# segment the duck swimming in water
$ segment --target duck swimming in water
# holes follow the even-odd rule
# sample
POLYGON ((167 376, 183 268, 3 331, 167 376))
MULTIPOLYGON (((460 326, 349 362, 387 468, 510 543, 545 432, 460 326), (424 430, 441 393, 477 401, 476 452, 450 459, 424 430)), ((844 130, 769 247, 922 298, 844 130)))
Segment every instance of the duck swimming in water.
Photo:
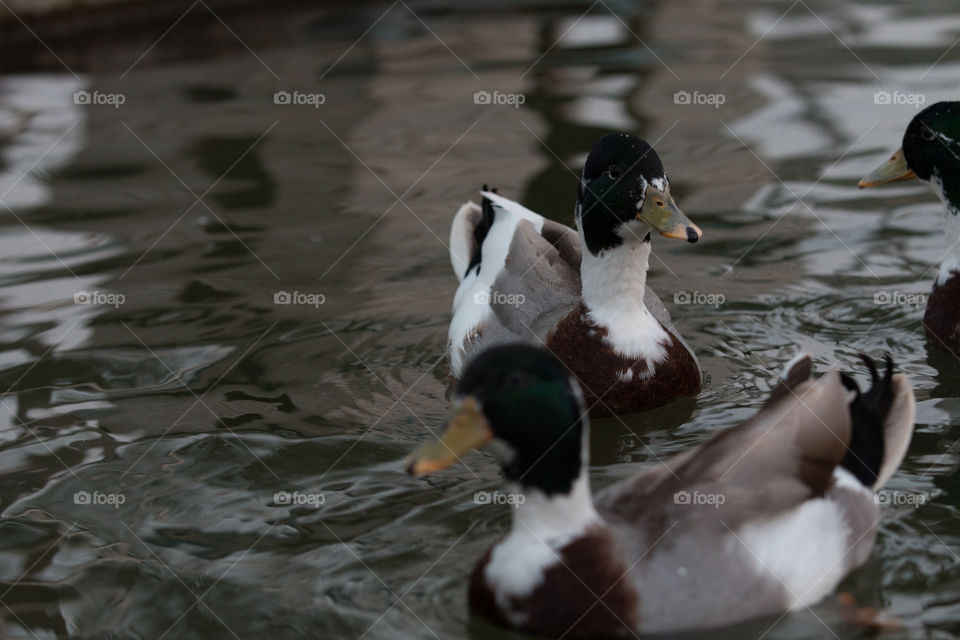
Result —
POLYGON ((459 281, 448 337, 448 350, 452 377, 459 378, 467 362, 478 352, 490 346, 519 339, 544 346, 558 356, 582 384, 588 407, 595 416, 657 407, 679 396, 699 393, 702 376, 696 357, 673 325, 666 307, 646 283, 653 229, 666 237, 696 242, 703 233, 677 206, 671 195, 669 181, 657 153, 645 141, 628 134, 608 134, 596 143, 585 162, 575 204, 577 231, 543 217, 485 187, 481 207, 469 201, 456 212, 450 235, 450 258, 459 281))

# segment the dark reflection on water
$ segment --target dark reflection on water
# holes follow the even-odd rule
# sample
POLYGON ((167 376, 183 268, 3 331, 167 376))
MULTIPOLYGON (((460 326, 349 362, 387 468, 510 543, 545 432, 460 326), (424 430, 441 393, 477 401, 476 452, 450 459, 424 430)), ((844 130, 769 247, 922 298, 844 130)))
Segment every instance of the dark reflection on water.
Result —
MULTIPOLYGON (((412 481, 399 462, 448 412, 444 343, 454 285, 445 246, 451 214, 485 182, 562 222, 571 223, 578 169, 591 142, 608 129, 634 130, 656 144, 682 208, 705 230, 696 247, 657 239, 651 277, 709 376, 702 396, 641 415, 598 420, 591 435, 596 486, 604 486, 750 415, 796 347, 811 351, 820 366, 857 367, 856 352, 891 352, 918 387, 918 432, 893 490, 925 498, 923 505, 890 505, 871 561, 842 585, 864 606, 883 607, 905 626, 888 637, 950 637, 960 631, 956 457, 960 362, 925 344, 920 306, 875 304, 877 292, 926 293, 945 245, 935 221, 940 206, 912 184, 875 193, 856 191, 855 180, 896 144, 914 108, 874 104, 876 90, 922 93, 929 102, 957 95, 959 52, 946 52, 960 29, 960 11, 948 2, 737 2, 609 4, 615 12, 583 2, 473 5, 458 15, 442 4, 245 8, 223 15, 250 52, 215 19, 190 18, 137 62, 168 25, 133 29, 93 52, 68 39, 51 40, 77 78, 43 52, 5 60, 0 85, 0 198, 7 206, 0 250, 0 404, 0 635, 7 637, 519 638, 466 615, 465 580, 474 562, 508 524, 507 509, 474 504, 473 493, 496 486, 498 472, 483 454, 438 477, 412 481), (474 104, 476 90, 524 94, 522 108, 474 104), (75 104, 76 91, 124 94, 122 107, 75 104), (274 104, 276 91, 324 94, 323 105, 274 104), (674 103, 683 91, 724 95, 721 107, 674 103), (681 291, 723 295, 717 306, 674 304, 681 291), (81 291, 116 303, 75 304, 81 291)), ((709 637, 858 637, 831 598, 811 611, 745 625, 709 637)))

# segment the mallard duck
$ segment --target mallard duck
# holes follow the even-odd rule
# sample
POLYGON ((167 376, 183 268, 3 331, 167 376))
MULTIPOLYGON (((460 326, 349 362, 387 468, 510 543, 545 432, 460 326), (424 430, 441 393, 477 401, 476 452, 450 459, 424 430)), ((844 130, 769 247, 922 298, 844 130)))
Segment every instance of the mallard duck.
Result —
POLYGON ((629 134, 609 134, 600 139, 589 153, 582 174, 574 212, 579 232, 543 217, 485 187, 481 207, 469 201, 455 214, 450 237, 450 258, 459 281, 447 343, 452 377, 459 378, 467 361, 485 347, 518 339, 543 345, 555 353, 578 378, 594 415, 657 407, 679 396, 700 392, 701 374, 697 359, 672 324, 665 306, 646 284, 651 228, 667 237, 696 242, 703 233, 675 205, 663 166, 655 151, 644 141, 629 134))
POLYGON ((889 358, 883 376, 866 357, 873 384, 862 394, 854 380, 833 370, 814 381, 809 356, 794 358, 763 408, 751 419, 591 497, 589 472, 589 419, 577 382, 553 355, 541 348, 515 343, 496 347, 475 356, 462 375, 449 425, 440 438, 423 446, 407 460, 407 470, 416 476, 446 468, 471 448, 485 447, 498 458, 515 506, 509 531, 478 561, 469 583, 469 601, 472 612, 506 626, 553 637, 618 636, 709 628, 807 607, 828 595, 845 575, 868 559, 880 514, 875 494, 901 463, 913 430, 914 398, 910 384, 902 374, 893 375, 889 358))
POLYGON ((903 137, 902 146, 882 165, 859 181, 859 188, 872 187, 913 178, 924 181, 942 201, 945 208, 948 249, 941 261, 941 266, 925 309, 924 324, 928 336, 939 346, 960 355, 960 260, 960 154, 960 102, 938 102, 917 114, 909 124, 903 137))

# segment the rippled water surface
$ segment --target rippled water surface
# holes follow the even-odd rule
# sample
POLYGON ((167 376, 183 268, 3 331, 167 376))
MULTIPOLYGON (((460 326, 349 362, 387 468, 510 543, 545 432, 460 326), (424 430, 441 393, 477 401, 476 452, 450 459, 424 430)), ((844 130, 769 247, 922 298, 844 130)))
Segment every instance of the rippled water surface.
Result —
MULTIPOLYGON (((938 203, 918 183, 859 193, 855 181, 897 146, 918 95, 928 104, 960 94, 960 8, 954 2, 692 1, 668 3, 463 3, 356 3, 316 8, 292 3, 207 16, 198 4, 182 22, 165 21, 92 44, 66 38, 44 39, 63 65, 23 31, 0 76, 0 401, 0 634, 10 638, 517 638, 467 616, 465 579, 477 558, 506 529, 510 507, 474 504, 473 493, 497 487, 498 469, 481 453, 443 474, 418 481, 403 475, 399 459, 443 423, 447 410, 446 330, 455 283, 445 247, 452 213, 485 182, 555 219, 571 224, 578 172, 591 142, 610 129, 636 132, 656 145, 680 205, 705 231, 697 246, 655 238, 650 283, 663 297, 709 378, 702 395, 649 413, 595 422, 592 437, 594 483, 600 487, 748 417, 761 403, 780 367, 799 347, 813 353, 818 366, 859 370, 856 354, 891 352, 918 388, 917 434, 892 488, 925 502, 887 507, 874 555, 840 589, 900 619, 903 629, 885 637, 948 638, 960 633, 960 486, 954 479, 960 430, 960 361, 927 345, 921 326, 922 307, 903 302, 909 294, 927 294, 945 244, 938 203), (523 105, 475 104, 477 91, 522 95, 523 105), (323 104, 274 104, 276 91, 323 96, 323 104), (312 297, 312 304, 274 304, 278 291, 312 297), (76 104, 78 90, 102 101, 120 94, 124 104, 76 104), (677 91, 713 104, 676 104, 677 91), (876 104, 882 90, 902 104, 876 104), (699 304, 676 304, 686 292, 699 304)), ((810 610, 703 637, 850 638, 863 633, 845 623, 835 597, 810 610)))

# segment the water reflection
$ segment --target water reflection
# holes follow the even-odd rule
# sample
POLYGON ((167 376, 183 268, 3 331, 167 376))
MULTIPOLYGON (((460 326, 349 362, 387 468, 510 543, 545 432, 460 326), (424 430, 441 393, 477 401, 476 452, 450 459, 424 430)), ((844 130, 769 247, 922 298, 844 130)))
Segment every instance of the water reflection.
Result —
MULTIPOLYGON (((116 55, 86 59, 90 75, 44 73, 0 78, 0 194, 9 209, 0 248, 0 383, 11 390, 0 401, 0 588, 2 636, 157 637, 301 637, 508 637, 466 616, 465 579, 475 560, 503 530, 509 513, 474 504, 472 494, 497 482, 497 470, 480 454, 438 479, 410 481, 397 461, 448 413, 444 341, 453 286, 445 246, 451 213, 484 182, 561 222, 571 223, 578 168, 591 144, 608 129, 632 129, 657 145, 679 203, 706 231, 696 247, 655 241, 652 279, 710 376, 702 396, 642 415, 599 421, 592 432, 596 485, 604 486, 750 415, 797 346, 811 351, 819 366, 857 367, 856 352, 891 352, 918 384, 918 438, 892 488, 928 492, 931 500, 918 508, 889 511, 872 561, 844 585, 862 604, 884 607, 905 622, 904 636, 945 637, 957 630, 955 456, 956 375, 949 356, 927 348, 917 308, 875 305, 876 291, 926 292, 944 240, 940 233, 911 231, 907 217, 933 220, 940 206, 909 184, 880 194, 857 192, 855 180, 895 144, 912 112, 910 106, 874 104, 877 90, 921 91, 931 103, 956 93, 956 54, 930 66, 950 46, 960 15, 950 4, 739 2, 716 5, 610 3, 615 12, 581 3, 473 8, 466 18, 432 5, 275 9, 230 12, 227 23, 256 51, 253 56, 214 20, 192 15, 140 63, 131 66, 159 33, 133 31, 110 46, 116 55), (275 91, 297 89, 324 93, 323 109, 274 104, 275 91), (124 93, 120 109, 74 104, 80 89, 124 93), (670 304, 677 290, 723 293, 720 307, 670 304), (524 94, 522 108, 475 104, 477 90, 524 94), (118 306, 74 304, 75 293, 97 291, 124 295, 118 306), (279 291, 323 294, 323 305, 274 304, 279 291), (276 503, 277 491, 324 496, 317 506, 276 503), (674 95, 723 93, 723 105, 680 104, 674 95), (98 505, 77 503, 77 492, 125 498, 98 505)), ((767 637, 822 637, 821 619, 840 637, 853 637, 833 601, 786 618, 767 637)), ((725 632, 728 637, 759 636, 772 620, 725 632)), ((65 44, 62 59, 71 66, 86 60, 65 44)))

